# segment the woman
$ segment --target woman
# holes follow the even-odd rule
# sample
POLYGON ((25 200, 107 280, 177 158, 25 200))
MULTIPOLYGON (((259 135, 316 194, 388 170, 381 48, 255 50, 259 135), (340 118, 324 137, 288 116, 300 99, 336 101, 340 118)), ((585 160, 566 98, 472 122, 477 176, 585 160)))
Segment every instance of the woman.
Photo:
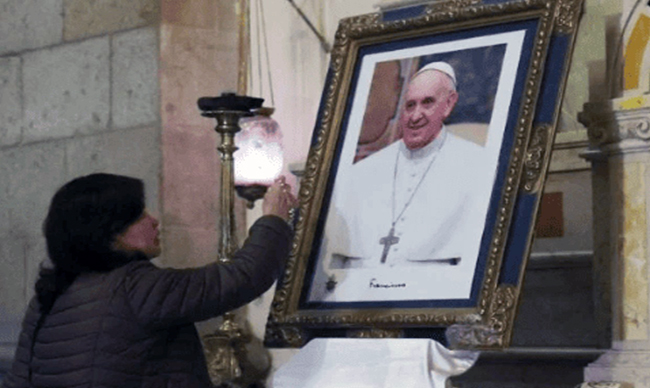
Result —
POLYGON ((158 221, 145 211, 143 183, 138 179, 108 174, 94 174, 76 179, 63 186, 53 197, 44 226, 47 250, 54 268, 42 268, 36 284, 36 295, 27 309, 12 369, 3 382, 5 388, 22 387, 211 387, 200 342, 193 323, 216 316, 249 302, 269 288, 276 279, 289 251, 292 232, 285 220, 295 201, 282 177, 270 188, 263 205, 264 215, 251 227, 249 237, 230 264, 215 263, 201 268, 180 270, 157 268, 148 261, 160 254, 158 221))

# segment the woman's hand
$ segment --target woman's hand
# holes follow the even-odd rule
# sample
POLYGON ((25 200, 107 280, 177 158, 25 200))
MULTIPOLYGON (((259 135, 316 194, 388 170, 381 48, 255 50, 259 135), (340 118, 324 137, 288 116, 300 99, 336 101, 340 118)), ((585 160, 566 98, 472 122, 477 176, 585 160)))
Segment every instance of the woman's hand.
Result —
POLYGON ((276 215, 288 221, 290 217, 290 210, 298 206, 298 201, 291 193, 291 187, 287 184, 284 176, 281 176, 275 180, 274 184, 270 186, 264 198, 262 206, 263 214, 266 215, 276 215))

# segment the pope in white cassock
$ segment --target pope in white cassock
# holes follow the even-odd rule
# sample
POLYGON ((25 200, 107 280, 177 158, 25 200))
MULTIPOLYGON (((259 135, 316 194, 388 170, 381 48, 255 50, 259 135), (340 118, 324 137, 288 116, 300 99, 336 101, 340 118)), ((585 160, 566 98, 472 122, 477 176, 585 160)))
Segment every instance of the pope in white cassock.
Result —
POLYGON ((337 181, 333 194, 322 252, 331 269, 428 265, 467 266, 471 275, 475 266, 491 190, 493 174, 487 173, 483 147, 454 135, 445 128, 444 121, 451 113, 458 99, 455 72, 449 64, 435 61, 421 69, 410 79, 398 121, 402 139, 351 166, 349 175, 337 181))

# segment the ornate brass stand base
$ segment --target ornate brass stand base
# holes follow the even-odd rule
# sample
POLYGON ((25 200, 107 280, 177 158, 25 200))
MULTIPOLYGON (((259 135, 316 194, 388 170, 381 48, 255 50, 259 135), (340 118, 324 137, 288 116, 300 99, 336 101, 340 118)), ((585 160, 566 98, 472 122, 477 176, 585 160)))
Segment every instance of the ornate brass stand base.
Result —
POLYGON ((250 336, 246 335, 235 321, 234 313, 226 313, 223 322, 217 330, 212 334, 204 337, 204 342, 205 346, 208 371, 212 382, 217 387, 229 388, 232 387, 245 387, 240 359, 245 356, 244 344, 250 340, 250 336))
POLYGON ((205 348, 208 370, 212 384, 218 388, 265 388, 263 382, 268 376, 270 369, 270 362, 266 365, 258 365, 249 359, 250 354, 247 345, 252 343, 253 337, 235 321, 235 313, 226 313, 223 322, 213 334, 206 335, 203 339, 205 348))

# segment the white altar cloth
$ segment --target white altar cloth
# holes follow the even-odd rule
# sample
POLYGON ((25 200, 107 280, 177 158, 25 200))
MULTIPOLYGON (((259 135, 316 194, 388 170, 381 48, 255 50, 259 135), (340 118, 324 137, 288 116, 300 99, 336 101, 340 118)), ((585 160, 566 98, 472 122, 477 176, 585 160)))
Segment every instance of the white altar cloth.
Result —
POLYGON ((271 388, 368 388, 423 387, 444 388, 449 377, 461 374, 471 368, 478 358, 480 352, 472 351, 451 351, 435 341, 428 339, 375 339, 319 338, 311 341, 305 346, 287 363, 278 369, 272 377, 271 388))

